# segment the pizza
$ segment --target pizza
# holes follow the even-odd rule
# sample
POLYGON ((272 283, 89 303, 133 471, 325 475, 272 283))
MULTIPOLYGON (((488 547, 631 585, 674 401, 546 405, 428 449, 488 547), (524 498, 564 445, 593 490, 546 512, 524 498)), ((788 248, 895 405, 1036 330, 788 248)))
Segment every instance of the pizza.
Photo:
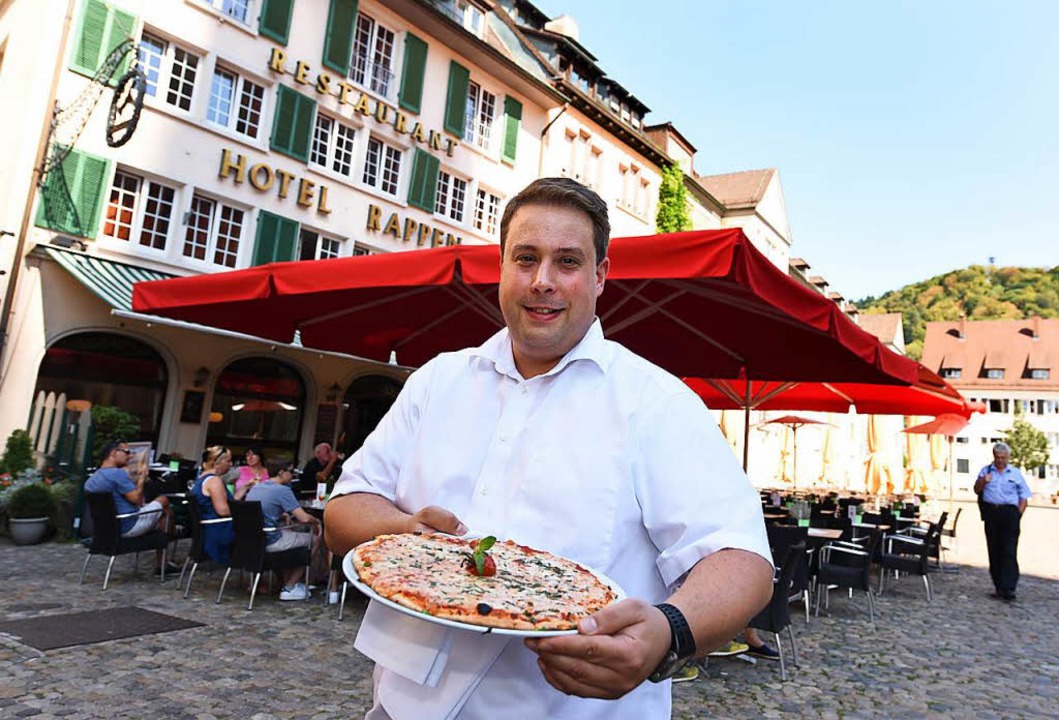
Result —
POLYGON ((550 553, 521 545, 509 540, 493 544, 494 538, 469 541, 458 537, 436 534, 407 533, 379 536, 354 548, 353 563, 361 581, 380 596, 408 608, 436 617, 486 627, 522 630, 574 630, 578 621, 620 599, 618 593, 596 575, 581 565, 550 553))

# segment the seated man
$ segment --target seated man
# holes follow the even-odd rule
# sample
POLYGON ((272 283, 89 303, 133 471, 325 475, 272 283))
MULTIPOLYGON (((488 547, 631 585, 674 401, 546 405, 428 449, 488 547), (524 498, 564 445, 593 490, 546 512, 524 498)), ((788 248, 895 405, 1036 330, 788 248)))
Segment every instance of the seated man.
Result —
MULTIPOLYGON (((103 447, 103 460, 98 470, 89 477, 84 486, 85 492, 112 492, 118 515, 135 514, 135 517, 121 518, 121 536, 127 538, 138 537, 156 529, 166 532, 170 525, 171 510, 167 498, 162 496, 141 506, 143 502, 146 473, 140 473, 134 483, 125 468, 128 462, 130 450, 126 441, 116 440, 103 447)), ((161 573, 162 550, 157 550, 156 574, 161 573)), ((181 570, 177 565, 168 564, 166 572, 181 570)))
POLYGON ((341 467, 339 463, 344 457, 341 453, 336 452, 329 443, 320 443, 314 447, 314 456, 305 464, 301 476, 299 492, 304 495, 315 493, 318 483, 327 483, 330 488, 340 475, 341 467))
MULTIPOLYGON (((321 521, 303 510, 289 486, 293 476, 293 469, 289 461, 284 458, 271 458, 268 463, 269 478, 253 486, 247 495, 246 500, 261 503, 265 526, 277 529, 266 532, 266 552, 278 552, 303 547, 311 547, 311 555, 315 556, 319 549, 319 541, 321 534, 321 521), (285 513, 298 522, 311 527, 312 532, 301 532, 291 527, 280 527, 285 513)), ((309 591, 305 584, 297 581, 302 573, 301 568, 293 567, 284 571, 283 586, 279 600, 302 600, 307 599, 309 591)))

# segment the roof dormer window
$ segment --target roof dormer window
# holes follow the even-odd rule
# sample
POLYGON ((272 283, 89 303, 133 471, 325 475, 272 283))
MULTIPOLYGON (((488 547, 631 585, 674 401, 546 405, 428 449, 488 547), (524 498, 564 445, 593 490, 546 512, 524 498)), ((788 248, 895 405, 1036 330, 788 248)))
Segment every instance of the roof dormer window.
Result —
POLYGON ((1000 368, 985 368, 985 378, 988 379, 995 380, 1004 379, 1004 369, 1000 368))
POLYGON ((1035 368, 1037 369, 1030 368, 1030 379, 1037 380, 1046 380, 1050 379, 1050 370, 1047 368, 1035 368))
POLYGON ((948 379, 957 379, 961 378, 962 374, 962 368, 953 368, 941 368, 939 375, 943 378, 948 379))

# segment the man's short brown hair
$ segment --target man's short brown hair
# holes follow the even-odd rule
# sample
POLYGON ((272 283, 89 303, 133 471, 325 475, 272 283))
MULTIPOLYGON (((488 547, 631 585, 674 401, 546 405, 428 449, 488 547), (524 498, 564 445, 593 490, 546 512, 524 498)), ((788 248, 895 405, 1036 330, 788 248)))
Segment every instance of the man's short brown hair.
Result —
POLYGON ((607 205, 598 194, 580 183, 569 178, 554 177, 537 179, 512 198, 507 204, 501 220, 500 229, 500 246, 503 253, 510 224, 517 210, 527 205, 541 205, 568 208, 583 211, 588 215, 593 227, 593 241, 597 265, 606 258, 610 235, 610 228, 607 205))

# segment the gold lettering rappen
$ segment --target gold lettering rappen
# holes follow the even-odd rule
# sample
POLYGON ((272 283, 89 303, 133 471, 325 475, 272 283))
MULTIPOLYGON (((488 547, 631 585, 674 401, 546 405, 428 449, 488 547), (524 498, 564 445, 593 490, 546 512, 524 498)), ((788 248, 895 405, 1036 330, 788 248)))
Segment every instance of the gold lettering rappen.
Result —
POLYGON ((243 155, 238 155, 235 162, 232 161, 230 149, 223 149, 220 168, 218 176, 223 178, 230 174, 233 170, 235 171, 234 182, 239 183, 244 182, 246 161, 243 155))
POLYGON ((370 231, 379 231, 381 228, 381 208, 373 204, 369 204, 368 211, 368 216, 366 225, 366 229, 370 231))
POLYGON ((257 190, 264 191, 271 189, 274 183, 275 177, 272 169, 266 165, 262 164, 257 164, 252 167, 249 174, 249 180, 251 185, 257 190), (264 176, 263 180, 261 177, 262 173, 264 176))

